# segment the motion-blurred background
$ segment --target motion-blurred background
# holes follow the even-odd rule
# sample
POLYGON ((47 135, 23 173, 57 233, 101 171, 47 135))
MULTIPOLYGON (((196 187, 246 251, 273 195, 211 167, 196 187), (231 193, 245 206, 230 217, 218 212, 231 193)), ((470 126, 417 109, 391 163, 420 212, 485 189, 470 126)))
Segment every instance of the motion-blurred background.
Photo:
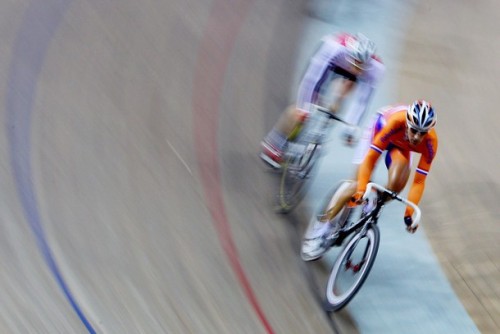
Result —
POLYGON ((4 134, 0 139, 0 239, 0 333, 500 333, 500 256, 497 199, 500 195, 497 148, 499 53, 499 4, 492 0, 469 2, 420 0, 294 1, 272 0, 159 1, 1 0, 0 5, 0 95, 4 134), (383 105, 423 98, 432 101, 438 114, 439 150, 422 203, 423 228, 414 236, 406 235, 398 209, 387 211, 388 220, 382 224, 382 248, 366 284, 345 311, 326 315, 320 301, 328 263, 303 264, 298 254, 300 238, 313 208, 335 182, 351 175, 350 162, 352 150, 341 145, 335 130, 311 192, 299 208, 287 217, 272 212, 276 179, 258 160, 259 142, 284 108, 295 99, 296 88, 310 56, 325 33, 362 31, 377 43, 378 51, 387 67, 387 74, 371 105, 372 111, 383 105))

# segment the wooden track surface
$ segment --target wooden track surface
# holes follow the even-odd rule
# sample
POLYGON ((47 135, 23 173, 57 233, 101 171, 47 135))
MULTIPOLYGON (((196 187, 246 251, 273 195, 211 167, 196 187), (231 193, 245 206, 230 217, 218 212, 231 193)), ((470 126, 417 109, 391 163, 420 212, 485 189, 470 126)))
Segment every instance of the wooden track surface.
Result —
MULTIPOLYGON (((298 44, 308 16, 306 3, 291 1, 236 0, 192 1, 90 1, 50 0, 44 1, 0 1, 0 73, 5 135, 0 137, 1 197, 0 283, 3 291, 0 307, 0 333, 355 333, 359 329, 347 310, 331 319, 324 313, 310 285, 309 275, 298 255, 298 244, 306 213, 287 219, 274 215, 271 205, 276 176, 265 171, 257 157, 258 143, 289 99, 297 74, 293 71, 303 46, 298 44)), ((492 0, 473 6, 444 0, 440 5, 424 0, 415 7, 415 14, 409 22, 404 54, 390 71, 399 81, 397 97, 406 100, 423 96, 434 102, 439 115, 440 149, 423 204, 428 218, 426 233, 450 281, 478 328, 484 333, 500 332, 499 284, 500 280, 496 195, 500 195, 495 147, 499 135, 496 127, 498 98, 498 5, 492 0)))

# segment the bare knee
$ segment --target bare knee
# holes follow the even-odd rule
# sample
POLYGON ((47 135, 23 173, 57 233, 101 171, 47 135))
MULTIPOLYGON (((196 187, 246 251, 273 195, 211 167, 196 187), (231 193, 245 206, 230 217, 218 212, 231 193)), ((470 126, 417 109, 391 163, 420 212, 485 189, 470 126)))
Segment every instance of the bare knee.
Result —
POLYGON ((286 108, 276 125, 276 129, 280 132, 284 134, 289 135, 299 122, 301 122, 303 113, 297 109, 295 105, 291 105, 286 108))

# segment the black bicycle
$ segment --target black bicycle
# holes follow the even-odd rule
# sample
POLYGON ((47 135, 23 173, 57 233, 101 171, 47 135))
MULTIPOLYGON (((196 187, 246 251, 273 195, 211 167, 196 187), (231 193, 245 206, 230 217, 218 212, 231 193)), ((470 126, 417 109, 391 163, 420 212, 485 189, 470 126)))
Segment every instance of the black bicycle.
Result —
MULTIPOLYGON (((330 273, 326 289, 326 311, 337 311, 344 307, 357 293, 367 278, 376 258, 380 241, 380 232, 377 224, 382 210, 388 200, 395 200, 410 206, 414 209, 414 219, 411 227, 415 228, 420 220, 421 212, 417 205, 380 185, 372 182, 367 185, 366 191, 363 197, 365 204, 358 219, 350 222, 346 220, 342 225, 342 218, 348 219, 349 215, 342 211, 343 216, 338 222, 342 227, 337 231, 326 237, 327 248, 341 246, 344 241, 348 240, 336 259, 330 273), (372 189, 376 189, 376 196, 372 196, 372 189)), ((325 212, 326 205, 321 209, 325 212)))
POLYGON ((300 128, 300 124, 292 133, 292 138, 288 141, 284 156, 284 162, 282 166, 280 183, 279 187, 277 211, 281 213, 288 213, 300 203, 307 191, 308 181, 311 177, 313 171, 320 156, 319 152, 333 120, 352 126, 334 114, 331 113, 329 109, 315 105, 311 115, 304 128, 300 128))

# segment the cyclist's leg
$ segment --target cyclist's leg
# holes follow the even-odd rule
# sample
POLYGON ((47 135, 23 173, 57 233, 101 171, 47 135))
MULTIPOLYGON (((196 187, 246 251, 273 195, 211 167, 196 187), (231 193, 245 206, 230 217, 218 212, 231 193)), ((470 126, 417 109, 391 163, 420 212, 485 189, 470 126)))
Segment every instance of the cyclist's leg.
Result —
POLYGON ((290 105, 282 114, 275 125, 274 129, 284 137, 288 139, 292 134, 297 127, 303 122, 307 114, 296 107, 296 105, 290 105))
POLYGON ((321 221, 327 222, 331 222, 339 213, 346 205, 350 199, 356 191, 357 187, 357 182, 353 180, 349 180, 344 183, 335 193, 332 197, 326 211, 322 217, 321 221))
POLYGON ((404 188, 409 178, 411 169, 410 168, 410 151, 403 151, 399 149, 394 147, 387 151, 386 160, 386 165, 388 169, 388 176, 387 189, 391 190, 397 193, 401 192, 404 188))
POLYGON ((306 120, 310 110, 311 102, 317 103, 321 87, 328 77, 327 66, 315 66, 311 65, 308 69, 300 85, 296 104, 289 106, 282 114, 270 132, 266 136, 262 142, 264 156, 260 155, 263 159, 269 162, 268 158, 278 162, 281 160, 284 149, 288 140, 297 135, 297 131, 306 120))
POLYGON ((302 241, 301 252, 301 256, 303 260, 308 261, 314 260, 322 256, 326 250, 330 247, 335 240, 335 235, 339 230, 348 216, 349 211, 345 211, 346 208, 345 203, 352 195, 347 195, 352 189, 356 190, 356 181, 348 180, 342 183, 330 200, 328 204, 321 214, 313 217, 307 230, 306 231, 302 241))
POLYGON ((331 83, 330 89, 331 103, 329 109, 333 112, 337 112, 342 109, 342 104, 346 97, 351 93, 355 86, 355 82, 347 78, 341 76, 337 76, 331 83))
POLYGON ((296 136, 300 129, 302 123, 303 123, 306 114, 292 105, 287 108, 282 114, 275 125, 265 137, 261 143, 262 149, 260 156, 262 159, 275 168, 279 168, 283 160, 283 153, 287 143, 291 136, 296 136))

